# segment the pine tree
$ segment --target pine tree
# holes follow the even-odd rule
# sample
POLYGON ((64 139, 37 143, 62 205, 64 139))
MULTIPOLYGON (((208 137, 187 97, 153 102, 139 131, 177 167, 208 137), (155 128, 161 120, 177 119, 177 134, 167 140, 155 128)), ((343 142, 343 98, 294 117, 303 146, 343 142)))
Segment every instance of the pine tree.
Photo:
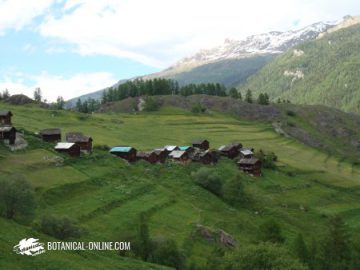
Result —
POLYGON ((38 86, 34 91, 34 100, 38 102, 41 102, 42 98, 42 93, 40 88, 38 86))
POLYGON ((246 93, 245 100, 245 101, 249 103, 253 103, 252 92, 249 88, 246 93))
POLYGON ((239 97, 239 96, 238 92, 236 88, 231 88, 229 91, 229 96, 235 99, 238 99, 239 97))
POLYGON ((65 102, 63 98, 64 97, 59 96, 57 99, 56 105, 57 109, 62 110, 65 104, 65 102))

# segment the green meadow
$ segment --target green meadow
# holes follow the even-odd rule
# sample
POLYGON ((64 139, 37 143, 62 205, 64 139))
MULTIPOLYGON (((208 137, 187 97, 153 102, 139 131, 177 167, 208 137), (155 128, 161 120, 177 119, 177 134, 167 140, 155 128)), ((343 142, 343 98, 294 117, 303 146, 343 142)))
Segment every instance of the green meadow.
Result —
MULTIPOLYGON (((11 249, 22 238, 37 237, 43 242, 57 240, 36 230, 36 225, 43 214, 67 215, 79 221, 86 231, 78 241, 122 241, 136 232, 140 214, 147 214, 151 238, 165 237, 174 239, 186 257, 188 263, 194 262, 199 265, 204 265, 208 256, 217 243, 207 241, 197 234, 195 230, 197 223, 217 231, 221 229, 234 236, 240 246, 254 242, 260 225, 270 216, 280 223, 286 239, 285 245, 289 245, 298 233, 302 232, 307 240, 324 232, 329 217, 336 215, 342 216, 353 232, 360 232, 360 168, 302 144, 295 140, 277 134, 269 123, 251 122, 214 112, 199 115, 175 108, 162 108, 159 112, 134 114, 114 113, 84 115, 76 112, 49 110, 33 106, 11 106, 0 102, 0 109, 10 109, 14 114, 13 123, 29 143, 28 149, 11 152, 4 146, 0 144, 0 179, 13 175, 23 175, 35 189, 38 206, 33 224, 23 225, 0 218, 0 269, 169 269, 162 266, 146 263, 134 258, 124 258, 112 251, 94 252, 51 252, 32 258, 15 254, 11 249), (193 182, 190 174, 204 165, 196 163, 183 165, 170 162, 154 165, 140 162, 130 165, 111 155, 98 146, 130 145, 139 150, 148 150, 169 144, 187 145, 197 138, 208 138, 211 148, 217 148, 223 144, 235 141, 241 142, 245 146, 274 152, 278 157, 277 170, 264 169, 264 177, 256 178, 243 175, 245 190, 250 199, 249 205, 235 208, 193 182), (61 128, 63 137, 69 131, 80 131, 94 139, 95 150, 92 155, 74 159, 62 156, 53 151, 53 145, 41 142, 35 135, 42 128, 61 128)), ((239 172, 234 160, 223 159, 216 165, 206 166, 215 170, 224 182, 239 172)))

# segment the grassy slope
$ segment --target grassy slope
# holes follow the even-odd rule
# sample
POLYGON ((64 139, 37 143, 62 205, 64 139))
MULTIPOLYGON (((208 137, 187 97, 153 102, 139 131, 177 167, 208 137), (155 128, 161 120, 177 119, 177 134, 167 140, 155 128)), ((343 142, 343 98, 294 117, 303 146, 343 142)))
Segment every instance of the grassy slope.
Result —
POLYGON ((360 96, 359 81, 360 75, 359 71, 360 63, 360 25, 356 25, 328 35, 318 40, 306 42, 290 50, 286 53, 279 56, 263 68, 260 72, 249 78, 248 83, 241 87, 243 91, 250 88, 257 94, 261 92, 265 92, 269 94, 271 98, 275 100, 279 97, 289 99, 294 103, 311 104, 322 104, 348 111, 356 112, 360 112, 360 96), (284 76, 285 71, 297 72, 297 70, 303 72, 305 78, 295 80, 290 76, 284 76), (305 53, 300 56, 294 56, 294 49, 301 50, 305 53))
MULTIPOLYGON (((253 242, 259 224, 270 216, 276 218, 283 226, 286 236, 291 240, 299 230, 308 236, 320 234, 323 230, 328 216, 336 213, 344 216, 352 229, 359 232, 360 224, 357 215, 360 210, 359 192, 360 172, 358 168, 317 151, 295 141, 276 134, 270 124, 255 123, 239 120, 220 114, 198 116, 179 109, 165 108, 161 112, 135 115, 129 114, 97 114, 85 116, 70 112, 54 112, 33 107, 18 107, 0 104, 2 108, 13 110, 15 126, 34 132, 45 127, 61 127, 64 133, 73 129, 93 136, 95 144, 130 144, 139 149, 149 149, 167 144, 188 144, 194 138, 207 137, 215 148, 223 143, 236 140, 246 145, 275 152, 279 157, 282 171, 264 171, 264 178, 256 179, 244 176, 246 188, 252 199, 251 209, 234 209, 213 195, 193 184, 189 174, 201 166, 194 163, 184 166, 169 163, 165 165, 149 165, 141 162, 130 166, 104 152, 97 150, 92 156, 76 160, 67 160, 60 170, 54 161, 55 154, 49 145, 41 143, 28 134, 27 138, 31 141, 31 147, 25 151, 11 153, 0 146, 0 177, 15 173, 22 174, 35 186, 40 206, 37 211, 37 219, 45 212, 69 215, 80 220, 89 233, 81 238, 85 241, 111 241, 122 240, 129 234, 133 234, 140 213, 148 213, 150 217, 150 234, 155 237, 166 236, 177 240, 191 260, 202 264, 214 245, 194 236, 194 224, 200 223, 215 229, 223 229, 233 235, 240 243, 253 242), (292 171, 296 176, 290 176, 284 171, 292 171)), ((20 238, 36 236, 45 241, 50 238, 15 223, 0 218, 0 229, 9 233, 0 236, 0 265, 7 269, 16 262, 22 269, 39 268, 51 262, 58 267, 69 268, 69 264, 74 262, 73 269, 79 269, 85 266, 96 268, 105 267, 109 268, 140 269, 150 267, 138 261, 121 258, 112 253, 53 253, 49 256, 41 255, 34 260, 13 255, 11 248, 20 238)), ((223 160, 215 168, 225 181, 239 171, 232 160, 223 160)))

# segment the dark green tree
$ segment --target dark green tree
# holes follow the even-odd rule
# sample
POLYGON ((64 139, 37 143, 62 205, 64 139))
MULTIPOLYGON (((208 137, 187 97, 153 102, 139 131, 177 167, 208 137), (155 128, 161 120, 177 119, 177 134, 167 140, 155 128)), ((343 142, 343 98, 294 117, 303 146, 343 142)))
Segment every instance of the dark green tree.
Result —
POLYGON ((210 169, 203 167, 198 170, 198 171, 191 173, 191 175, 195 182, 196 183, 200 186, 214 194, 218 196, 222 196, 222 183, 218 174, 214 171, 210 169))
POLYGON ((56 104, 56 108, 60 110, 62 110, 64 108, 65 102, 63 98, 64 97, 59 96, 57 99, 56 104))
POLYGON ((229 96, 235 99, 238 99, 239 97, 239 93, 237 89, 235 88, 231 88, 229 91, 229 96))
POLYGON ((36 206, 35 197, 33 189, 29 183, 23 177, 19 176, 12 176, 7 179, 0 182, 0 212, 3 217, 10 219, 14 219, 22 222, 26 222, 31 220, 33 216, 36 206))
POLYGON ((240 174, 235 175, 237 176, 231 178, 227 180, 223 187, 223 197, 225 201, 234 206, 236 205, 240 205, 246 202, 246 195, 244 189, 243 180, 240 174))
POLYGON ((40 88, 41 87, 37 87, 34 91, 34 95, 33 93, 34 99, 35 101, 40 102, 42 101, 42 92, 40 88))
POLYGON ((250 89, 248 89, 245 96, 245 101, 249 103, 253 103, 252 92, 250 89))

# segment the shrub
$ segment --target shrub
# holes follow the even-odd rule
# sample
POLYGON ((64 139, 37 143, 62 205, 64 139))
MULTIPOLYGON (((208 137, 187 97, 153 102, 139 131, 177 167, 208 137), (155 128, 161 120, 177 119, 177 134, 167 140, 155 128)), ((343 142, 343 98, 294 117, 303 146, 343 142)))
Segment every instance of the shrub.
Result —
POLYGON ((218 196, 221 196, 222 192, 222 183, 218 174, 212 170, 204 167, 202 167, 197 171, 192 173, 191 175, 195 182, 196 183, 205 189, 218 196))
POLYGON ((241 176, 239 174, 234 177, 229 179, 224 185, 223 190, 223 197, 226 202, 233 206, 241 204, 245 202, 246 201, 246 197, 244 189, 244 186, 242 182, 241 176))
POLYGON ((296 115, 296 113, 294 111, 288 110, 286 111, 286 115, 293 117, 297 116, 296 115))
POLYGON ((199 103, 195 105, 194 105, 191 110, 192 113, 205 113, 207 110, 207 108, 203 106, 199 103))
POLYGON ((71 238, 75 238, 80 237, 83 232, 83 229, 77 225, 77 223, 73 220, 66 216, 58 217, 51 215, 44 215, 41 220, 40 224, 40 228, 42 232, 55 237, 62 240, 64 239, 71 238))
POLYGON ((151 261, 155 263, 172 267, 176 269, 183 269, 184 261, 184 257, 181 253, 175 241, 171 239, 164 239, 159 241, 155 241, 154 249, 153 249, 152 253, 152 257, 151 261))
POLYGON ((261 241, 265 242, 278 243, 283 243, 285 239, 282 235, 281 228, 279 224, 274 220, 273 219, 269 219, 260 226, 260 230, 258 235, 258 239, 261 241))
POLYGON ((13 219, 18 221, 25 222, 30 221, 32 218, 36 207, 34 191, 30 184, 21 176, 12 176, 7 179, 0 182, 0 212, 1 216, 9 219, 13 219))
POLYGON ((238 270, 261 269, 291 270, 305 270, 309 269, 300 262, 300 261, 293 257, 291 255, 286 249, 280 246, 274 244, 268 243, 262 243, 258 245, 251 245, 244 248, 236 251, 227 256, 225 261, 219 269, 226 270, 238 270))
POLYGON ((160 106, 158 102, 152 97, 149 96, 145 98, 144 111, 148 111, 148 112, 152 111, 156 111, 159 110, 160 106))
POLYGON ((266 153, 262 150, 260 149, 255 155, 262 163, 262 167, 265 168, 273 169, 277 167, 276 166, 275 162, 278 161, 278 157, 277 156, 274 152, 270 152, 266 153))

